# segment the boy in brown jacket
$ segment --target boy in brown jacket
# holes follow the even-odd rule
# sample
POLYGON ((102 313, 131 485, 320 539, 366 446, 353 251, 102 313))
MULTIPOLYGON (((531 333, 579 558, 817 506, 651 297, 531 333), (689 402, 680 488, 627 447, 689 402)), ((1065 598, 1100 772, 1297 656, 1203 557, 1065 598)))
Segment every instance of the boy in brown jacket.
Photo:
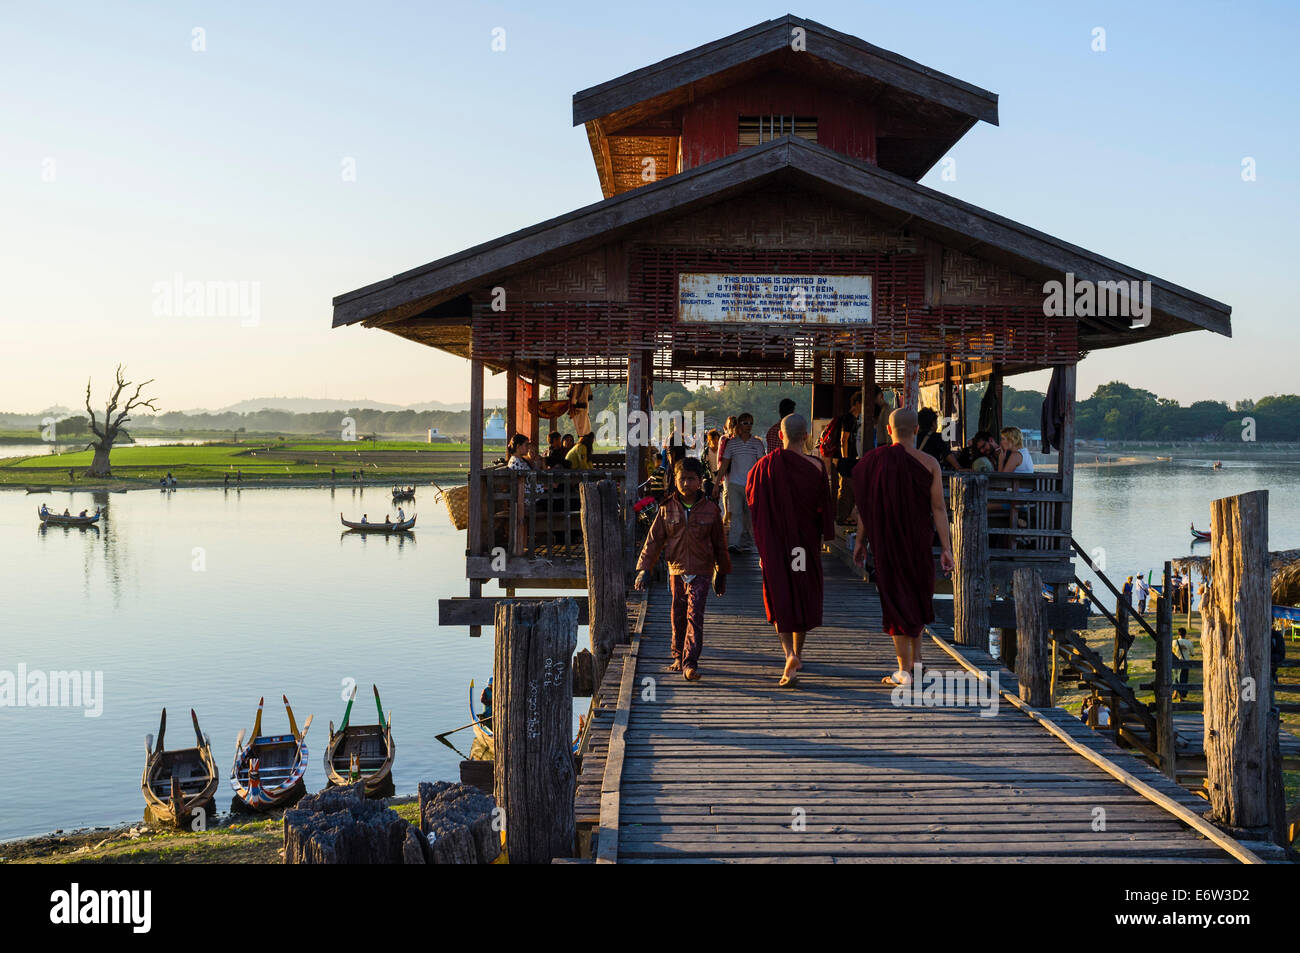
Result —
MULTIPOLYGON (((666 499, 656 515, 637 564, 636 589, 645 589, 647 573, 665 550, 670 574, 672 637, 670 671, 682 671, 686 680, 699 680, 698 664, 703 638, 703 620, 710 581, 716 570, 721 578, 732 571, 719 506, 702 495, 703 470, 699 459, 685 458, 677 461, 673 468, 677 492, 666 499)), ((719 595, 723 587, 719 579, 719 595)))

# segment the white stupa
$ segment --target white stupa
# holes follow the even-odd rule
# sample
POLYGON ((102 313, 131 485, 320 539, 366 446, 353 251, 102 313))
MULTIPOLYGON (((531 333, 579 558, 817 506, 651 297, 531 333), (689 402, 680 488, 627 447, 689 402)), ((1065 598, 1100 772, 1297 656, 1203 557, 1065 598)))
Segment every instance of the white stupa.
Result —
POLYGON ((499 410, 495 410, 487 422, 484 429, 484 441, 499 441, 504 442, 506 439, 506 432, 504 418, 499 410))

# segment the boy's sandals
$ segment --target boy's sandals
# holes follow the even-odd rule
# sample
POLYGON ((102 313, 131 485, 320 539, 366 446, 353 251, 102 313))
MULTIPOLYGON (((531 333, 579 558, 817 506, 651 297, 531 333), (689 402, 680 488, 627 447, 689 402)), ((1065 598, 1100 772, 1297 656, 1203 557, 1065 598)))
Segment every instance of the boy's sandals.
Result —
POLYGON ((897 671, 882 679, 882 683, 896 687, 909 685, 912 681, 910 674, 902 671, 897 671))
POLYGON ((685 680, 690 681, 695 681, 701 679, 697 669, 692 666, 684 666, 683 673, 685 680))
POLYGON ((667 671, 678 671, 682 670, 682 660, 674 658, 667 667, 667 671))

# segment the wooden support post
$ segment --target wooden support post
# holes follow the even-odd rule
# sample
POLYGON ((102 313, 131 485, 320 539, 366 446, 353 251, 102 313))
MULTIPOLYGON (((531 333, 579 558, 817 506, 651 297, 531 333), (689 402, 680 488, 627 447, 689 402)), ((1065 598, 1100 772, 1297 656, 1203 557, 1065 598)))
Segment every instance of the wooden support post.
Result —
MULTIPOLYGON (((634 564, 636 537, 636 514, 633 509, 633 505, 640 495, 637 490, 640 482, 642 447, 631 439, 634 429, 629 422, 625 453, 625 523, 623 569, 628 572, 634 564)), ((645 361, 644 351, 633 351, 628 355, 627 412, 629 421, 633 418, 633 414, 643 410, 644 365, 645 361)), ((648 439, 648 429, 643 436, 648 439)))
POLYGON ((999 628, 999 651, 1000 659, 1007 668, 1014 672, 1016 668, 1017 646, 1017 631, 1013 628, 999 628))
MULTIPOLYGON (((860 394, 862 403, 857 444, 859 456, 864 455, 873 448, 874 436, 874 425, 873 414, 875 407, 874 400, 875 378, 875 353, 868 352, 863 355, 863 370, 860 394)), ((811 412, 808 419, 811 420, 811 412)))
POLYGON ((990 594, 988 512, 988 477, 982 474, 969 475, 955 475, 950 478, 950 496, 954 522, 953 548, 955 564, 953 588, 954 608, 954 639, 959 644, 971 646, 987 652, 989 647, 989 604, 990 594))
MULTIPOLYGON (((470 452, 469 473, 469 511, 470 517, 467 546, 469 555, 478 556, 483 555, 484 506, 482 468, 483 446, 484 373, 482 360, 471 359, 469 433, 470 452)), ((469 585, 470 598, 480 598, 482 593, 482 580, 471 579, 469 585)), ((475 625, 470 627, 470 637, 481 637, 482 627, 475 625)))
POLYGON ((1172 622, 1171 563, 1167 560, 1164 565, 1163 589, 1158 603, 1154 665, 1157 734, 1156 745, 1160 771, 1176 781, 1176 755, 1172 700, 1172 622))
POLYGON ((1211 570, 1202 610, 1205 626, 1201 638, 1204 661, 1204 745, 1212 820, 1240 829, 1265 830, 1280 840, 1284 807, 1274 802, 1280 787, 1280 760, 1275 748, 1277 744, 1270 663, 1271 575, 1267 541, 1268 517, 1268 491, 1256 491, 1213 501, 1211 516, 1211 570))
POLYGON ((512 863, 548 863, 554 858, 572 856, 576 838, 575 795, 576 775, 571 746, 573 701, 571 660, 577 643, 577 604, 570 598, 547 600, 502 600, 496 606, 493 725, 495 799, 504 816, 507 852, 512 863))
POLYGON ((907 352, 905 360, 905 375, 901 406, 916 411, 920 410, 919 400, 920 382, 920 352, 907 352))
POLYGON ((1065 497, 1065 502, 1060 504, 1059 528, 1066 533, 1061 547, 1068 555, 1070 551, 1069 540, 1072 530, 1072 499, 1074 475, 1076 430, 1075 419, 1076 411, 1077 365, 1071 364, 1063 369, 1065 395, 1067 408, 1060 435, 1061 444, 1058 451, 1059 469, 1061 480, 1061 491, 1065 497))
POLYGON ((1051 645, 1046 628, 1041 572, 1031 568, 1015 569, 1013 583, 1017 628, 1016 672, 1019 685, 1019 698, 1034 707, 1046 707, 1050 702, 1050 657, 1051 645))
POLYGON ((506 387, 507 397, 506 420, 506 438, 508 442, 519 429, 518 383, 519 379, 515 363, 512 359, 508 365, 506 387))
POLYGON ((594 665, 594 684, 598 687, 602 683, 614 646, 630 642, 627 611, 626 578, 623 561, 625 528, 620 517, 619 487, 611 480, 583 481, 580 486, 581 518, 585 552, 588 593, 589 628, 594 665))

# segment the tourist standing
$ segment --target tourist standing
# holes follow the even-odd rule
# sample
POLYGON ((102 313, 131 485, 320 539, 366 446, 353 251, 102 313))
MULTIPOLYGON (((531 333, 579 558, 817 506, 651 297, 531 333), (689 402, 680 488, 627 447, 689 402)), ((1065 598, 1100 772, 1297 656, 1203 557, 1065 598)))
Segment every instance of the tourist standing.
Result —
POLYGON ((791 414, 781 420, 782 448, 762 456, 748 472, 745 494, 752 520, 755 540, 760 557, 765 608, 768 621, 774 625, 785 653, 785 664, 779 684, 785 686, 794 683, 802 666, 801 655, 807 632, 821 624, 823 611, 822 541, 835 538, 826 470, 818 457, 805 453, 809 424, 801 415, 791 414))
POLYGON ((853 512, 855 503, 852 473, 859 459, 859 448, 858 441, 862 408, 861 390, 853 392, 850 404, 850 410, 840 418, 839 427, 840 456, 835 463, 840 477, 837 504, 837 520, 840 525, 853 525, 853 512))
POLYGON ((789 415, 794 413, 797 407, 796 403, 791 399, 787 398, 780 401, 778 409, 779 413, 778 421, 771 426, 766 433, 765 440, 767 451, 772 452, 783 448, 781 426, 782 420, 789 415))
POLYGON ((875 558, 876 574, 884 624, 894 642, 899 669, 883 680, 893 685, 910 685, 914 666, 921 663, 921 635, 925 625, 933 620, 934 569, 931 542, 937 531, 941 548, 940 565, 946 574, 954 567, 940 468, 936 460, 916 448, 917 414, 905 408, 892 411, 890 423, 891 445, 868 452, 852 472, 856 495, 863 502, 858 511, 858 533, 853 555, 856 564, 865 564, 868 540, 875 558))
POLYGON ((1146 578, 1139 575, 1135 578, 1134 587, 1134 593, 1136 597, 1138 610, 1139 615, 1145 615, 1150 591, 1150 587, 1146 578))
POLYGON ((754 552, 754 541, 751 514, 746 497, 746 483, 751 467, 767 453, 765 442, 752 435, 753 417, 751 413, 743 413, 737 417, 736 435, 727 441, 722 453, 721 472, 726 481, 727 504, 725 517, 728 531, 728 548, 733 552, 754 552))
MULTIPOLYGON (((709 587, 715 572, 722 578, 732 570, 726 546, 720 508, 702 494, 703 466, 695 458, 684 458, 673 464, 677 492, 667 497, 657 512, 637 563, 636 589, 645 590, 647 576, 662 553, 666 552, 671 596, 671 654, 670 671, 681 671, 687 681, 699 680, 698 664, 703 643, 703 622, 709 587)), ((719 578, 719 594, 725 584, 719 578)))

